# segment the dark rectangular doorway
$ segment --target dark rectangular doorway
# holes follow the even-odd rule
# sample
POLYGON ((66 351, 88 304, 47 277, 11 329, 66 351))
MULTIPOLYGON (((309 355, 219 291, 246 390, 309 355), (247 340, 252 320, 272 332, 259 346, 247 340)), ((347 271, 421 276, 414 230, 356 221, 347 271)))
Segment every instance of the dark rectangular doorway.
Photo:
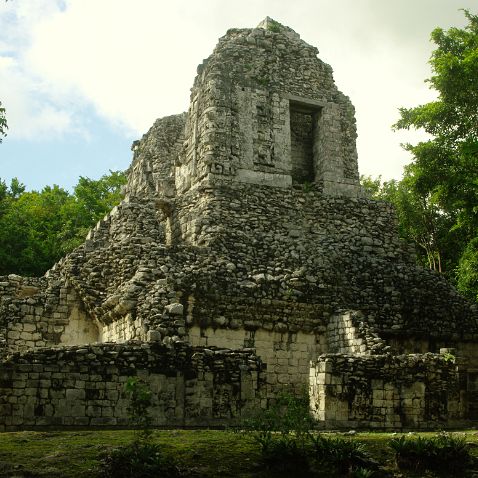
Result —
POLYGON ((314 157, 314 143, 317 132, 317 117, 318 111, 314 110, 307 106, 290 102, 290 109, 291 152, 292 179, 296 183, 313 183, 315 178, 314 157))

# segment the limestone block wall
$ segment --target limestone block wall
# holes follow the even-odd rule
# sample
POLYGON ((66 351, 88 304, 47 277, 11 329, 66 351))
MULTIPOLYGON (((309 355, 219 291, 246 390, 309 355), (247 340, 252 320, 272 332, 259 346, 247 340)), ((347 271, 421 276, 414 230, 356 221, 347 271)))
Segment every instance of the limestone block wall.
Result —
POLYGON ((360 312, 347 310, 349 311, 338 311, 331 316, 327 326, 327 330, 326 334, 329 353, 360 354, 380 353, 391 348, 385 345, 384 341, 373 331, 370 328, 366 321, 366 317, 360 312))
MULTIPOLYGON (((211 294, 211 289, 233 301, 236 296, 252 298, 253 306, 236 304, 235 314, 247 308, 247 313, 255 315, 259 309, 267 316, 277 319, 278 312, 287 324, 293 322, 298 307, 314 307, 316 324, 325 323, 336 310, 347 307, 367 311, 367 318, 380 322, 383 316, 393 324, 400 319, 402 295, 395 285, 398 281, 396 271, 401 266, 400 275, 406 278, 411 272, 413 260, 395 233, 395 218, 389 205, 366 200, 328 198, 315 191, 289 190, 253 186, 239 187, 231 185, 201 194, 192 193, 182 198, 186 206, 178 202, 178 220, 181 226, 184 243, 207 248, 216 255, 201 270, 188 275, 197 288, 195 295, 202 298, 211 294), (198 212, 192 228, 190 222, 192 209, 198 212), (373 276, 381 276, 380 281, 375 281, 373 276), (288 309, 281 313, 278 308, 288 309)), ((216 310, 223 300, 211 298, 216 310)))
POLYGON ((24 278, 14 275, 0 278, 0 336, 4 347, 11 351, 61 344, 78 344, 89 343, 117 338, 126 339, 145 338, 144 323, 138 321, 134 313, 137 302, 147 295, 146 285, 149 280, 165 274, 157 268, 159 256, 164 256, 164 228, 158 218, 154 202, 143 198, 142 203, 127 199, 115 208, 90 231, 84 244, 61 260, 42 278, 24 278))
POLYGON ((240 259, 252 262, 257 254, 263 261, 276 259, 289 262, 289 267, 300 267, 319 260, 328 261, 334 253, 331 249, 324 257, 317 257, 316 253, 328 247, 327 241, 334 242, 335 251, 343 252, 343 260, 352 254, 360 252, 362 256, 383 256, 383 260, 395 258, 400 262, 413 262, 396 233, 396 219, 391 206, 387 203, 360 199, 330 198, 313 189, 305 191, 302 187, 285 191, 280 188, 274 188, 231 184, 231 185, 187 193, 177 200, 177 219, 184 234, 183 241, 192 245, 211 246, 217 251, 250 255, 240 259), (188 225, 192 218, 192 211, 196 212, 194 229, 188 225), (309 252, 302 249, 306 244, 313 249, 309 252))
POLYGON ((389 204, 363 199, 326 197, 314 190, 309 191, 230 184, 219 188, 190 192, 177 201, 177 219, 184 234, 178 244, 198 246, 194 259, 178 275, 172 267, 168 273, 172 283, 181 281, 176 290, 183 292, 181 300, 190 317, 189 322, 203 329, 211 328, 280 329, 324 332, 328 323, 330 332, 340 318, 334 316, 341 310, 361 310, 362 316, 353 327, 359 340, 375 353, 397 346, 399 337, 408 338, 403 353, 414 352, 413 344, 407 345, 412 337, 417 340, 424 336, 451 347, 450 337, 477 337, 477 312, 440 276, 416 267, 409 248, 399 240, 392 208, 389 204), (214 323, 218 317, 225 317, 225 325, 214 323))
MULTIPOLYGON (((47 278, 4 280, 0 311, 0 325, 7 341, 6 323, 30 322, 32 307, 38 324, 49 316, 54 322, 41 332, 52 334, 46 344, 62 344, 54 327, 66 327, 74 306, 87 323, 99 325, 98 340, 112 340, 145 339, 149 329, 160 330, 162 339, 186 340, 186 320, 202 328, 234 328, 273 330, 282 333, 301 331, 323 334, 332 316, 340 309, 362 310, 370 339, 366 346, 372 349, 379 335, 391 347, 403 343, 405 352, 415 351, 406 347, 408 337, 423 338, 449 346, 478 337, 475 311, 442 277, 417 268, 396 234, 395 219, 390 205, 364 199, 326 197, 314 190, 308 191, 232 184, 221 188, 191 191, 176 201, 176 219, 181 233, 176 244, 165 246, 164 228, 152 199, 124 201, 92 231, 86 243, 57 264, 47 278), (165 313, 165 307, 178 301, 185 307, 181 316, 165 313), (219 317, 226 317, 225 326, 212 323, 219 317), (15 294, 34 294, 25 298, 15 294), (35 287, 21 292, 21 287, 35 287)), ((12 331, 11 341, 22 340, 17 334, 25 333, 23 329, 12 331)), ((87 334, 86 342, 95 341, 93 332, 87 334)), ((70 330, 65 336, 74 337, 70 330)))
POLYGON ((239 350, 252 350, 261 360, 264 365, 264 376, 267 387, 264 396, 268 398, 274 398, 280 390, 287 389, 294 390, 298 393, 303 393, 306 388, 309 376, 309 370, 310 360, 326 350, 325 336, 321 334, 299 332, 293 333, 283 333, 260 329, 256 330, 209 328, 205 329, 194 325, 188 331, 188 337, 191 344, 204 346, 227 347, 239 350))
POLYGON ((129 314, 127 314, 110 323, 106 324, 101 327, 100 338, 100 342, 115 342, 119 343, 131 340, 146 340, 146 330, 142 320, 129 314))
POLYGON ((312 363, 310 371, 310 392, 311 406, 315 415, 326 427, 351 428, 360 427, 389 429, 412 428, 432 428, 453 427, 462 425, 467 417, 466 367, 437 354, 391 355, 362 356, 343 354, 328 354, 320 357, 312 363))
POLYGON ((281 26, 276 30, 261 26, 255 29, 232 29, 220 40, 212 55, 199 66, 191 95, 191 101, 185 128, 185 141, 176 173, 176 187, 181 193, 204 181, 232 181, 290 187, 293 175, 296 182, 315 181, 327 194, 356 196, 360 194, 355 143, 356 133, 354 110, 349 99, 337 90, 330 66, 317 59, 317 49, 302 41, 298 35, 289 28, 281 26), (313 110, 314 116, 312 134, 299 146, 291 143, 291 129, 296 123, 290 109, 297 111, 297 104, 313 110), (305 176, 296 167, 301 161, 292 162, 291 151, 296 155, 306 143, 314 147, 310 160, 313 174, 305 176))
POLYGON ((151 411, 154 426, 215 426, 225 424, 247 412, 261 407, 262 374, 260 361, 251 352, 195 348, 180 343, 170 348, 161 345, 144 343, 114 344, 108 344, 48 349, 14 354, 0 364, 0 431, 41 428, 102 427, 126 426, 130 424, 127 408, 130 403, 124 393, 124 385, 129 377, 140 377, 153 391, 153 405, 151 411))

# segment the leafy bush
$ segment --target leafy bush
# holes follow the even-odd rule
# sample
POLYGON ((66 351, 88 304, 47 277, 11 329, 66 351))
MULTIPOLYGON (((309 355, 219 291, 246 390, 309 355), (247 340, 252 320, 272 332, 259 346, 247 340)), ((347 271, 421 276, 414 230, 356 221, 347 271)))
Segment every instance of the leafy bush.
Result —
POLYGON ((306 450, 301 442, 289 435, 279 436, 272 437, 267 441, 262 448, 262 460, 268 469, 277 473, 296 476, 300 476, 309 471, 309 462, 306 450))
POLYGON ((246 420, 242 424, 242 428, 248 433, 252 434, 253 439, 260 445, 263 462, 269 470, 289 476, 310 476, 313 470, 322 472, 325 468, 332 473, 351 473, 358 478, 367 478, 373 476, 378 467, 377 463, 366 452, 364 444, 354 440, 345 439, 341 437, 327 437, 321 434, 314 434, 313 430, 316 424, 310 414, 308 397, 305 393, 301 396, 295 396, 289 392, 283 392, 269 408, 246 420))
POLYGON ((307 436, 310 429, 314 427, 315 423, 310 413, 308 396, 305 392, 299 397, 289 391, 283 391, 270 407, 243 421, 240 428, 250 434, 261 447, 262 460, 268 469, 280 474, 299 476, 303 473, 307 473, 309 469, 307 446, 307 436))
POLYGON ((457 279, 458 277, 457 285, 458 289, 469 298, 478 302, 478 236, 470 241, 466 247, 462 256, 460 259, 457 270, 457 279))
POLYGON ((373 477, 375 472, 366 468, 358 468, 356 469, 355 469, 352 476, 354 477, 352 478, 369 478, 373 477))
POLYGON ((332 468, 340 473, 346 473, 352 471, 356 473, 365 473, 364 471, 358 472, 359 469, 367 469, 371 468, 376 469, 377 465, 372 459, 366 451, 364 444, 355 440, 345 439, 341 437, 326 437, 321 434, 316 435, 310 435, 310 439, 313 445, 314 454, 314 458, 317 464, 321 467, 325 467, 332 468))
POLYGON ((243 421, 241 425, 247 432, 252 432, 261 444, 264 440, 268 441, 274 432, 283 435, 293 435, 300 440, 304 439, 306 434, 315 426, 315 422, 310 413, 308 396, 305 392, 301 396, 297 396, 288 391, 284 391, 277 397, 275 401, 270 407, 243 421))
POLYGON ((152 421, 149 411, 152 401, 153 394, 146 383, 137 377, 130 377, 125 384, 124 389, 125 393, 130 399, 128 410, 133 425, 139 428, 132 443, 128 445, 112 449, 101 457, 100 476, 104 478, 167 478, 179 476, 179 471, 173 460, 165 457, 162 452, 159 445, 151 442, 152 431, 151 429, 152 421))
POLYGON ((277 33, 279 33, 281 30, 281 24, 278 22, 274 20, 270 19, 268 23, 267 29, 272 32, 277 33))
POLYGON ((179 470, 172 460, 163 455, 158 444, 133 442, 132 444, 122 447, 116 448, 104 454, 101 461, 102 463, 100 474, 101 478, 170 478, 180 476, 179 470))
POLYGON ((394 451, 398 468, 420 472, 425 470, 429 470, 449 475, 455 473, 461 474, 470 462, 471 458, 468 447, 464 438, 444 433, 442 433, 436 436, 428 438, 422 437, 411 437, 401 436, 390 441, 389 445, 394 451))

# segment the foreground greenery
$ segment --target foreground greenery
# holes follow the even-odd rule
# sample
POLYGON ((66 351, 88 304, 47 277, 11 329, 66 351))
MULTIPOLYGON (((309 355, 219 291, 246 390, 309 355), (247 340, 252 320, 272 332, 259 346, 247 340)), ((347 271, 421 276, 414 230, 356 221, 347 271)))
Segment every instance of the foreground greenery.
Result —
POLYGON ((0 276, 12 273, 30 276, 41 276, 58 260, 83 242, 89 229, 121 200, 121 188, 126 182, 126 176, 123 172, 111 171, 96 181, 81 176, 72 194, 57 185, 44 187, 41 191, 25 191, 25 186, 15 177, 9 185, 0 179, 0 276))
MULTIPOLYGON (((29 477, 58 477, 93 478, 100 477, 101 460, 105 452, 121 446, 129 446, 134 439, 135 433, 130 430, 116 431, 37 432, 0 433, 0 477, 20 476, 29 477)), ((173 459, 183 476, 200 477, 233 477, 244 478, 248 477, 299 476, 298 474, 281 474, 274 469, 270 470, 264 463, 260 446, 251 434, 209 430, 156 430, 152 432, 151 443, 157 444, 165 457, 173 459)), ((350 437, 339 434, 325 434, 321 435, 336 440, 341 438, 360 445, 383 469, 381 474, 367 475, 363 472, 355 476, 423 477, 448 476, 470 476, 473 471, 478 472, 477 465, 470 464, 465 471, 457 470, 459 474, 453 475, 453 471, 446 469, 444 475, 432 470, 398 470, 395 461, 395 452, 390 446, 391 440, 396 440, 398 436, 384 433, 358 433, 350 437)), ((457 434, 462 435, 467 443, 471 444, 471 453, 476 457, 478 442, 477 432, 470 431, 457 434)), ((322 472, 302 476, 334 476, 328 467, 322 472)), ((437 435, 430 433, 420 433, 411 438, 431 438, 437 435)), ((354 476, 345 474, 335 474, 335 476, 354 476)))
POLYGON ((132 425, 136 426, 136 430, 57 432, 16 432, 0 434, 0 477, 44 477, 139 478, 236 477, 240 478, 305 477, 343 477, 358 478, 471 476, 478 461, 473 455, 478 439, 477 432, 404 434, 366 433, 326 433, 316 431, 317 424, 310 415, 307 395, 295 397, 286 389, 269 408, 252 414, 237 427, 228 431, 208 430, 152 430, 150 410, 152 402, 152 394, 146 383, 136 377, 131 377, 123 388, 130 402, 128 410, 132 425))

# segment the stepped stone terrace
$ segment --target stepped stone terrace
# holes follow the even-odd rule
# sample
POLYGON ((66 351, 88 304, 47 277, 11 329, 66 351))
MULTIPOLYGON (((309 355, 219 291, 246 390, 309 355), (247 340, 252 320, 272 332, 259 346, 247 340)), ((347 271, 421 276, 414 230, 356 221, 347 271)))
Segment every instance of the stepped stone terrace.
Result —
POLYGON ((318 58, 318 50, 305 42, 291 29, 267 17, 257 28, 230 29, 198 68, 188 112, 159 119, 134 147, 124 200, 91 230, 83 244, 56 264, 43 278, 30 278, 11 275, 0 278, 0 430, 127 426, 127 404, 122 388, 128 377, 138 376, 147 382, 154 394, 154 424, 160 426, 222 426, 267 406, 283 391, 309 395, 312 412, 323 427, 363 427, 381 429, 456 427, 478 419, 478 312, 442 276, 417 266, 412 248, 399 239, 395 214, 391 205, 366 198, 359 184, 354 107, 349 98, 336 88, 331 67, 318 58))

